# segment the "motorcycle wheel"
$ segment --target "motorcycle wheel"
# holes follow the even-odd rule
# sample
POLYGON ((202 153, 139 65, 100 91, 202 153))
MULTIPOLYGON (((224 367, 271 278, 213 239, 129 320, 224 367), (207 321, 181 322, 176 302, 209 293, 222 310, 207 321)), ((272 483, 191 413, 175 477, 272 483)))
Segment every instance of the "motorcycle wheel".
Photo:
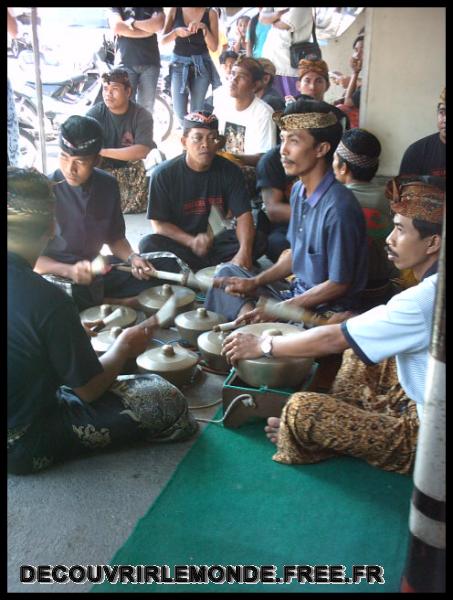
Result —
POLYGON ((38 149, 35 142, 33 135, 27 131, 23 128, 19 127, 19 150, 18 167, 23 168, 30 168, 36 166, 37 161, 38 157, 38 149))
POLYGON ((172 130, 173 124, 173 112, 171 107, 163 96, 159 95, 156 95, 153 113, 153 121, 154 129, 153 134, 154 140, 157 144, 166 140, 169 136, 172 130))

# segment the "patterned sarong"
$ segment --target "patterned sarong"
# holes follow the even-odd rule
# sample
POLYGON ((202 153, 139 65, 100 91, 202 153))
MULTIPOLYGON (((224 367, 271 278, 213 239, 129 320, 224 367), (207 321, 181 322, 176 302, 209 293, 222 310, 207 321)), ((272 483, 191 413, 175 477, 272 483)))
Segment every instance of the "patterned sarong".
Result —
POLYGON ((59 388, 59 404, 53 411, 24 427, 8 431, 8 471, 17 474, 24 474, 44 469, 53 464, 107 448, 131 446, 138 441, 153 442, 185 441, 196 433, 199 426, 189 412, 186 399, 180 390, 159 376, 151 374, 119 376, 111 388, 97 400, 91 403, 82 402, 68 387, 59 388))
POLYGON ((119 168, 105 167, 101 164, 101 168, 115 177, 118 183, 120 192, 122 212, 126 214, 131 213, 142 213, 146 211, 148 198, 148 180, 143 160, 137 161, 129 162, 127 166, 119 168))
POLYGON ((395 358, 391 358, 372 366, 365 365, 349 348, 344 354, 342 364, 329 394, 310 392, 295 393, 285 406, 282 413, 276 453, 272 458, 277 462, 288 464, 305 464, 314 463, 339 455, 348 455, 364 459, 370 464, 382 469, 402 473, 409 473, 414 463, 419 422, 415 403, 406 396, 397 379, 395 358))

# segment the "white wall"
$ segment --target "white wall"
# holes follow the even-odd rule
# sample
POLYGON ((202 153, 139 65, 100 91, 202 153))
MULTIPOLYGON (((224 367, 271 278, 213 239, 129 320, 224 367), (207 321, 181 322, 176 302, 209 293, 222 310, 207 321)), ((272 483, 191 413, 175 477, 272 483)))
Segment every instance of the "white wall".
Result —
POLYGON ((364 86, 361 96, 360 125, 377 135, 383 147, 378 174, 389 176, 397 174, 403 153, 410 143, 437 131, 436 107, 440 93, 446 83, 445 67, 446 63, 445 7, 373 7, 366 9, 366 38, 364 64, 364 86))

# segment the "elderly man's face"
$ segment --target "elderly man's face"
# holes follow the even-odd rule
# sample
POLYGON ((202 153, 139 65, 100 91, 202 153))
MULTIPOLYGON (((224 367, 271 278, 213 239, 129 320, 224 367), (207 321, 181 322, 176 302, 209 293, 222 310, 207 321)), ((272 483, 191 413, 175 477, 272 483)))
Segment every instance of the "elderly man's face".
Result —
POLYGON ((440 103, 437 110, 437 119, 438 127, 440 135, 440 138, 443 143, 446 143, 446 104, 440 103))

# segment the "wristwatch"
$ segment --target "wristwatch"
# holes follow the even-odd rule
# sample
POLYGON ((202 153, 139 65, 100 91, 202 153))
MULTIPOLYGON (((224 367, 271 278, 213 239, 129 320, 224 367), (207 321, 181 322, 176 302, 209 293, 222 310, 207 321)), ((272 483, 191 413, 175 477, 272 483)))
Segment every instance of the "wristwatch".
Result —
POLYGON ((273 341, 273 337, 271 336, 268 336, 264 337, 260 344, 260 348, 262 352, 265 357, 270 358, 273 356, 272 351, 273 341))

